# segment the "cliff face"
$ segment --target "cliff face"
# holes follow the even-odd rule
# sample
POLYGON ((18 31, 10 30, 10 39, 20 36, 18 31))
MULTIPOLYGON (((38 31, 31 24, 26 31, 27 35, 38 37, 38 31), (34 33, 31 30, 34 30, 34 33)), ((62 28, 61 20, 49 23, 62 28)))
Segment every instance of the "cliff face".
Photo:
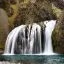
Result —
POLYGON ((61 53, 64 54, 64 46, 63 46, 64 45, 64 1, 63 0, 51 0, 52 3, 53 3, 54 6, 53 5, 54 13, 57 16, 57 24, 56 24, 55 30, 53 31, 52 39, 53 39, 53 45, 54 45, 54 52, 61 53), (55 7, 54 7, 55 6, 55 7))
POLYGON ((21 2, 20 5, 22 6, 19 6, 19 9, 17 17, 16 17, 14 22, 14 26, 17 26, 21 24, 27 24, 35 22, 37 23, 43 21, 47 20, 56 19, 56 18, 53 13, 52 7, 50 1, 46 0, 36 0, 35 2, 31 1, 28 1, 28 4, 27 2, 25 6, 24 2, 21 2))
POLYGON ((52 36, 54 47, 54 52, 60 53, 64 54, 64 12, 62 12, 61 16, 60 14, 60 19, 58 20, 54 31, 52 36))

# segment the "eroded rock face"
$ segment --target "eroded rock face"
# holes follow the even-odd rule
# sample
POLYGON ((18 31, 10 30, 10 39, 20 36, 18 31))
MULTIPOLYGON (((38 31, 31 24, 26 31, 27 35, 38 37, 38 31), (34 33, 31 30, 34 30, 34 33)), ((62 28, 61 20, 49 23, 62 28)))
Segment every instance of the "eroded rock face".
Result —
POLYGON ((0 49, 3 49, 5 44, 5 41, 7 37, 8 33, 8 18, 6 12, 2 9, 0 9, 0 49))

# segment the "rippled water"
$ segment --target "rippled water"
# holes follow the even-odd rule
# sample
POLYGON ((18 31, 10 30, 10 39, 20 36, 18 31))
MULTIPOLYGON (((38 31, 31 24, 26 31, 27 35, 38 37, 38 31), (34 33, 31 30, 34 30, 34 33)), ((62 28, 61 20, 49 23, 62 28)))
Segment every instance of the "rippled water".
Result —
POLYGON ((0 60, 1 62, 5 61, 12 62, 20 62, 20 64, 22 64, 23 61, 23 64, 27 64, 28 61, 28 64, 64 64, 64 55, 47 55, 49 56, 43 55, 0 55, 0 60))

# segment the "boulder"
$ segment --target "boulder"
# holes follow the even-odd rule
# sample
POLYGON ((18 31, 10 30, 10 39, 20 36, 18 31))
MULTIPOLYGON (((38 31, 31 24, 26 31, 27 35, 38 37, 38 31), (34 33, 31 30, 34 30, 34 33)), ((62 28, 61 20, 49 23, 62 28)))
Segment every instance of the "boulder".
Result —
POLYGON ((4 10, 0 8, 0 49, 4 49, 5 42, 8 34, 8 17, 5 11, 4 10))

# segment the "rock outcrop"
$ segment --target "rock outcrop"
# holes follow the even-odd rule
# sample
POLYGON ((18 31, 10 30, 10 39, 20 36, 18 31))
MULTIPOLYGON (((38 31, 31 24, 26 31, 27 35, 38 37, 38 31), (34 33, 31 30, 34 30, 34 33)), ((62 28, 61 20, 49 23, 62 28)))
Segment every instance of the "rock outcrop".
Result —
POLYGON ((8 17, 6 13, 3 9, 0 9, 0 49, 4 49, 5 42, 8 34, 8 17))

